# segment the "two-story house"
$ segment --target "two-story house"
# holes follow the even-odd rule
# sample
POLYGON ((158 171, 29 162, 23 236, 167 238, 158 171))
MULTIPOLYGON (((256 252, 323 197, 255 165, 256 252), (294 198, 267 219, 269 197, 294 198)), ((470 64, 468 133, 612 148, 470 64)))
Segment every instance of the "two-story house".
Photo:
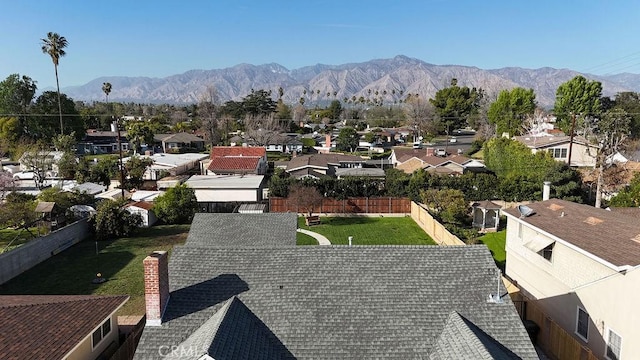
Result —
POLYGON ((586 205, 555 199, 550 199, 514 209, 504 210, 507 220, 506 249, 506 275, 516 282, 523 295, 538 307, 551 319, 601 359, 634 359, 640 354, 640 331, 637 307, 640 300, 640 210, 634 215, 601 209, 586 205))
POLYGON ((583 167, 595 167, 598 153, 598 147, 582 137, 574 137, 571 147, 571 158, 569 162, 569 151, 571 140, 569 136, 516 136, 514 139, 524 144, 534 153, 543 151, 547 152, 556 160, 568 163, 572 166, 583 167))

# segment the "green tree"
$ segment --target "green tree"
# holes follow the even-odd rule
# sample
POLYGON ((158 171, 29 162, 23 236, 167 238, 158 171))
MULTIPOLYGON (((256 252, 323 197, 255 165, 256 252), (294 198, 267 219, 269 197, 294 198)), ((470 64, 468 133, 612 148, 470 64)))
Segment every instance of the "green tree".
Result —
POLYGON ((458 86, 456 79, 452 79, 451 86, 437 91, 434 98, 429 100, 434 106, 442 127, 447 133, 457 128, 462 128, 467 126, 471 117, 476 114, 480 106, 480 102, 484 95, 482 89, 470 88, 466 86, 462 87, 458 86))
POLYGON ((398 197, 404 197, 408 196, 408 187, 411 176, 400 170, 395 168, 385 169, 385 188, 387 196, 398 197))
POLYGON ((185 184, 181 184, 169 189, 162 195, 155 199, 153 209, 159 219, 168 224, 179 224, 190 223, 198 209, 198 205, 195 190, 189 187, 185 184))
POLYGON ((332 100, 327 110, 329 110, 329 116, 330 118, 335 120, 339 119, 343 109, 342 108, 342 104, 337 100, 332 100))
POLYGON ((338 150, 345 151, 349 151, 353 152, 359 144, 359 136, 354 128, 350 127, 343 127, 340 131, 337 140, 337 146, 338 150))
POLYGON ((96 210, 96 214, 88 221, 94 230, 97 240, 105 240, 113 238, 117 238, 131 235, 142 223, 142 219, 140 215, 131 213, 124 208, 126 200, 113 201, 106 199, 100 202, 96 210))
POLYGON ((269 180, 268 187, 270 196, 279 197, 287 197, 289 193, 289 189, 294 179, 290 177, 288 173, 281 168, 276 168, 273 174, 269 180))
POLYGON ((149 123, 141 121, 129 121, 126 125, 127 138, 131 143, 134 150, 134 154, 137 154, 140 148, 142 143, 153 144, 154 134, 151 127, 149 123))
POLYGON ((27 113, 33 101, 37 89, 36 82, 27 76, 21 76, 18 74, 12 74, 0 83, 0 114, 10 114, 13 116, 23 115, 27 113))
POLYGON ((615 107, 622 109, 629 115, 631 120, 630 127, 630 137, 636 139, 640 138, 640 93, 634 92, 623 92, 617 94, 615 98, 615 107))
POLYGON ((576 116, 576 128, 583 128, 585 117, 599 117, 601 109, 602 84, 597 81, 591 81, 580 75, 560 85, 556 92, 556 100, 554 106, 554 113, 558 120, 558 125, 566 134, 570 134, 572 126, 572 116, 576 116))
POLYGON ((137 189, 141 188, 144 182, 143 177, 147 169, 153 164, 153 160, 149 158, 145 158, 138 156, 131 156, 127 162, 123 164, 124 168, 124 173, 125 179, 119 179, 122 187, 127 190, 137 189))
POLYGON ((42 39, 41 40, 41 48, 42 52, 50 56, 54 65, 57 89, 58 101, 58 107, 60 119, 60 131, 62 135, 64 132, 62 110, 61 96, 60 92, 58 71, 59 59, 67 54, 64 49, 68 46, 68 42, 65 37, 53 32, 48 32, 47 37, 42 39))
POLYGON ((40 139, 49 141, 55 137, 56 133, 56 121, 52 116, 62 109, 64 122, 64 128, 68 130, 67 133, 74 132, 75 136, 79 137, 85 134, 84 123, 75 107, 75 102, 64 94, 56 94, 55 92, 45 91, 37 98, 32 110, 38 116, 31 116, 27 119, 25 128, 28 136, 33 139, 40 139))
POLYGON ((94 203, 93 196, 85 193, 71 192, 67 191, 63 191, 58 188, 50 187, 51 188, 44 189, 37 195, 38 201, 50 202, 54 202, 62 209, 68 209, 72 206, 77 205, 90 205, 94 203))
POLYGON ((109 101, 109 95, 112 90, 112 84, 109 82, 104 82, 102 86, 102 90, 105 94, 105 102, 108 103, 109 101))
POLYGON ((490 123, 497 125, 497 134, 507 133, 512 136, 519 135, 523 132, 523 123, 526 117, 533 115, 536 107, 535 94, 533 89, 526 89, 518 87, 511 90, 504 90, 499 93, 497 100, 490 105, 487 115, 490 123))
POLYGON ((35 197, 31 195, 14 192, 7 194, 4 202, 0 204, 0 223, 4 228, 9 227, 18 227, 32 224, 36 219, 35 207, 36 207, 35 197))
POLYGON ((640 173, 637 173, 631 181, 629 185, 627 186, 611 199, 610 204, 615 207, 640 207, 640 173))
POLYGON ((446 223, 455 224, 464 224, 469 214, 469 207, 468 203, 465 199, 462 191, 454 189, 444 189, 442 190, 432 189, 421 191, 422 202, 428 206, 432 211, 446 223))
POLYGON ((21 134, 21 131, 19 121, 17 117, 0 117, 0 139, 6 143, 11 144, 17 142, 21 134))

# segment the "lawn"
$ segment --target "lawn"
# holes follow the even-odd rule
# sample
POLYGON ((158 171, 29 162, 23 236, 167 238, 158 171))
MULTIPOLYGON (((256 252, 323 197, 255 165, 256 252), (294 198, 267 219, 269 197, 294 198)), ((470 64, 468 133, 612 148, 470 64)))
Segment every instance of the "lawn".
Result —
POLYGON ((483 243, 490 249, 494 259, 498 267, 504 270, 506 262, 506 253, 505 249, 506 237, 506 229, 498 232, 492 233, 488 233, 478 239, 483 243))
POLYGON ((29 229, 29 231, 22 229, 9 229, 9 228, 0 230, 0 254, 6 249, 7 251, 11 249, 15 248, 33 239, 38 236, 38 229, 34 227, 29 229))
POLYGON ((304 217, 299 217, 298 222, 299 228, 307 229, 321 234, 328 238, 332 244, 348 244, 348 237, 353 236, 353 245, 435 245, 435 242, 409 217, 321 217, 321 225, 317 225, 309 227, 304 224, 304 217))
POLYGON ((318 243, 316 239, 308 235, 298 232, 297 233, 297 245, 318 245, 318 243))
POLYGON ((0 294, 129 294, 130 298, 117 315, 142 315, 145 311, 144 296, 143 259, 154 250, 171 250, 174 244, 183 244, 187 236, 190 225, 167 225, 143 229, 134 237, 98 242, 99 254, 96 256, 96 243, 91 240, 86 240, 47 260, 0 287, 0 294), (92 282, 98 272, 109 281, 97 285, 92 282))

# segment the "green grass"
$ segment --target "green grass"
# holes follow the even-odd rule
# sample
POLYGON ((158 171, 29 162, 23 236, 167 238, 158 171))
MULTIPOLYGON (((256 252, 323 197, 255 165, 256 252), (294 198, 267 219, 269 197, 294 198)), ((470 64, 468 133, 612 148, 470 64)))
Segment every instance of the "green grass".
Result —
POLYGON ((155 250, 171 250, 174 244, 184 244, 190 225, 167 225, 143 229, 134 237, 98 242, 99 254, 96 255, 95 242, 91 239, 86 240, 32 268, 4 285, 0 285, 0 294, 126 294, 131 297, 117 315, 144 315, 144 285, 142 261, 150 253, 155 250), (108 281, 98 285, 91 283, 99 271, 108 281))
POLYGON ((488 233, 478 239, 483 243, 490 249, 494 259, 498 267, 504 270, 506 262, 506 253, 505 249, 506 239, 506 229, 498 232, 492 233, 488 233))
POLYGON ((480 160, 484 159, 483 149, 480 149, 480 150, 470 155, 470 157, 474 159, 478 159, 480 160))
POLYGON ((299 217, 298 222, 299 228, 306 229, 322 234, 330 240, 332 244, 348 244, 348 237, 353 235, 353 245, 435 245, 434 241, 421 229, 417 225, 410 217, 321 217, 321 225, 317 225, 309 227, 304 224, 304 217, 299 217))
POLYGON ((297 233, 297 240, 296 244, 299 245, 318 245, 318 243, 316 239, 311 236, 298 232, 297 233))
POLYGON ((38 235, 38 229, 34 227, 29 229, 31 235, 28 231, 21 229, 9 229, 9 228, 0 230, 0 254, 6 249, 8 251, 17 247, 35 238, 33 237, 38 235), (11 245, 7 247, 10 243, 11 245))

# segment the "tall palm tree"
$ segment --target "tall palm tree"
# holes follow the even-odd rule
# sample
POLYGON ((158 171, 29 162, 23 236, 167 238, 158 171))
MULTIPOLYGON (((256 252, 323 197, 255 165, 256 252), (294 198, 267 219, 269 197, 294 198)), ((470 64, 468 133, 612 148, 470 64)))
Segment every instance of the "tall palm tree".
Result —
POLYGON ((108 103, 108 98, 110 93, 112 89, 112 84, 108 82, 104 82, 106 83, 103 83, 102 90, 105 94, 106 99, 106 103, 108 103))
POLYGON ((61 105, 61 100, 59 84, 58 71, 58 66, 60 57, 67 55, 63 48, 67 48, 68 42, 65 37, 53 32, 48 32, 47 37, 42 39, 41 38, 42 52, 48 54, 51 58, 54 65, 55 71, 57 89, 59 113, 60 118, 61 134, 63 134, 63 123, 61 105))

